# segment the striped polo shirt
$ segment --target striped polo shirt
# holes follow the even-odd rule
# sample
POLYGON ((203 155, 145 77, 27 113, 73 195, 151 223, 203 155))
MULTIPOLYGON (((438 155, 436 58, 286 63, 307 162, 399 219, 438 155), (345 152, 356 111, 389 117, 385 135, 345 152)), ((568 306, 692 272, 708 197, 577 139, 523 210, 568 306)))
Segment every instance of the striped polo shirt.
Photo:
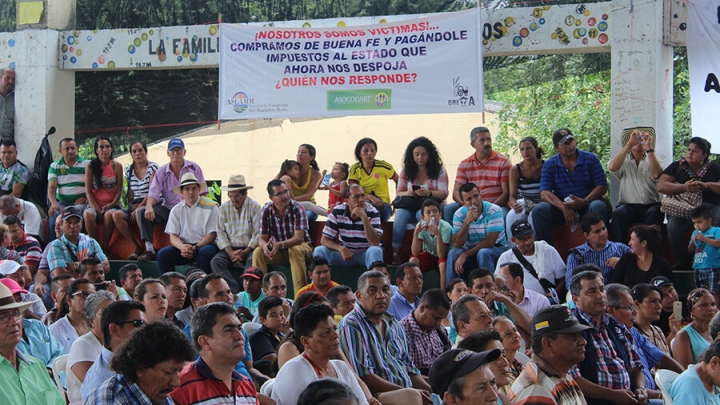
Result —
POLYGON ((573 171, 568 170, 564 165, 559 154, 554 155, 544 163, 541 174, 540 187, 540 191, 551 191, 562 200, 571 194, 580 198, 586 198, 595 187, 608 185, 604 170, 598 158, 593 154, 577 149, 577 162, 573 171))
POLYGON ((85 173, 90 161, 78 156, 78 161, 71 167, 67 165, 62 157, 57 161, 52 163, 48 172, 48 182, 57 181, 56 197, 58 201, 72 203, 74 203, 77 199, 86 197, 85 180, 85 173))
POLYGON ((217 378, 201 356, 196 361, 186 366, 180 374, 180 386, 170 393, 170 397, 177 403, 183 404, 212 405, 232 404, 237 405, 254 405, 259 404, 258 397, 253 381, 234 370, 232 374, 232 392, 224 381, 217 378))
MULTIPOLYGON (((351 217, 349 205, 345 203, 336 206, 329 214, 322 234, 353 251, 364 251, 372 246, 367 239, 362 219, 358 218, 354 219, 351 217)), ((382 236, 383 232, 382 230, 379 212, 370 204, 366 202, 366 213, 373 228, 382 236)))
POLYGON ((464 160, 459 164, 455 181, 460 184, 473 183, 477 186, 483 199, 492 202, 502 194, 501 183, 507 183, 511 166, 511 162, 505 157, 493 150, 490 157, 484 164, 479 162, 474 154, 464 160))
POLYGON ((513 404, 522 405, 530 404, 583 405, 587 404, 578 383, 568 374, 560 375, 544 360, 536 354, 533 354, 532 361, 526 364, 523 370, 512 386, 509 396, 513 404))
MULTIPOLYGON (((503 213, 500 207, 486 201, 482 201, 483 207, 482 212, 478 219, 470 224, 467 239, 464 246, 469 249, 486 239, 488 233, 498 232, 498 236, 496 240, 495 245, 499 247, 505 247, 507 244, 505 233, 505 227, 503 213)), ((459 232, 468 213, 468 208, 464 206, 455 212, 453 219, 453 235, 459 232)))

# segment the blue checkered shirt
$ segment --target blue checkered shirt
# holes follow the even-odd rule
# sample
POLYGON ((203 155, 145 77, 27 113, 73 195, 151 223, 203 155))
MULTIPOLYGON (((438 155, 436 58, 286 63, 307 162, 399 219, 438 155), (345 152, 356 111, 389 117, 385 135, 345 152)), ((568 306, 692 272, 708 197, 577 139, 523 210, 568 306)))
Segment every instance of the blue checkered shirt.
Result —
MULTIPOLYGON (((107 380, 95 390, 90 395, 85 401, 83 405, 154 405, 137 384, 128 382, 120 375, 116 375, 115 377, 107 380)), ((159 405, 174 405, 173 399, 169 396, 159 405)))
MULTIPOLYGON (((590 247, 587 242, 575 248, 579 251, 583 258, 585 264, 596 264, 602 271, 605 285, 610 284, 614 269, 606 265, 607 259, 614 257, 620 258, 626 253, 630 253, 630 248, 626 244, 608 241, 603 249, 597 251, 590 247)), ((570 284, 573 270, 581 264, 572 252, 568 254, 567 261, 566 287, 569 292, 570 284)))

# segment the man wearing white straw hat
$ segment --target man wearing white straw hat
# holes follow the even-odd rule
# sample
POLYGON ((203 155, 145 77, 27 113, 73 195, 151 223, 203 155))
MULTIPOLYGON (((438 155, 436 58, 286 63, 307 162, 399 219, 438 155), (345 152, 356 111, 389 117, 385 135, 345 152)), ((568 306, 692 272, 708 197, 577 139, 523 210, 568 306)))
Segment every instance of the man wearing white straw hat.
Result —
POLYGON ((23 312, 34 303, 32 302, 16 302, 11 292, 4 284, 0 283, 0 382, 0 396, 4 403, 17 405, 32 404, 47 404, 64 405, 65 401, 49 376, 46 367, 40 360, 23 354, 16 349, 22 338, 21 326, 23 312))
POLYGON ((186 173, 182 177, 179 185, 172 188, 175 193, 182 196, 183 200, 173 207, 169 215, 165 231, 170 237, 171 245, 160 250, 157 255, 159 270, 163 273, 175 271, 175 265, 190 264, 195 261, 197 266, 206 272, 210 272, 210 261, 219 250, 215 244, 218 209, 216 203, 199 195, 205 185, 197 179, 193 173, 186 173))
POLYGON ((251 266, 254 249, 258 247, 259 223, 261 208, 260 204, 247 195, 247 190, 254 188, 246 184, 244 175, 236 174, 230 176, 227 186, 220 188, 228 193, 228 200, 220 206, 217 227, 217 235, 216 244, 220 250, 212 259, 210 265, 212 272, 222 275, 234 293, 240 292, 241 286, 237 278, 232 275, 231 268, 242 270, 251 266))

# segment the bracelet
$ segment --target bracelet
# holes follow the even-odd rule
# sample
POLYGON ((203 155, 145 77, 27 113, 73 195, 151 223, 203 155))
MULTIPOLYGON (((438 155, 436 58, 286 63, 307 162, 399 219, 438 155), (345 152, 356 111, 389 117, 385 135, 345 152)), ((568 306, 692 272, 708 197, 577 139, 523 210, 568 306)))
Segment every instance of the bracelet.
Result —
POLYGON ((645 152, 648 153, 654 153, 654 149, 649 149, 645 152))
POLYGON ((281 244, 281 249, 284 250, 285 249, 284 245, 284 241, 282 241, 281 244))

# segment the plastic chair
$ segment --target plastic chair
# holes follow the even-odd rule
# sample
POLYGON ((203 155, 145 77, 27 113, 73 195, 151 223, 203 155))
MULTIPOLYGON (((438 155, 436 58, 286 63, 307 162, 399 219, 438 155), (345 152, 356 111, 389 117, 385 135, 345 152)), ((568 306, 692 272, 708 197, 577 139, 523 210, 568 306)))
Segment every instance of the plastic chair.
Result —
POLYGON ((665 405, 672 405, 673 401, 669 393, 669 390, 674 380, 680 375, 672 370, 662 369, 657 371, 655 377, 655 381, 662 394, 663 400, 665 405))
POLYGON ((246 322, 242 324, 243 331, 245 332, 249 340, 262 326, 262 324, 254 322, 246 322))
POLYGON ((271 397, 272 395, 275 379, 269 379, 269 380, 265 382, 262 386, 260 390, 260 393, 268 397, 271 397))
POLYGON ((530 358, 523 353, 522 354, 519 350, 515 355, 515 359, 517 360, 524 365, 527 364, 530 360, 530 358))
POLYGON ((60 372, 65 372, 66 367, 69 356, 68 354, 57 357, 53 362, 51 368, 53 373, 53 377, 57 387, 62 396, 67 400, 66 392, 61 380, 60 376, 60 372))

